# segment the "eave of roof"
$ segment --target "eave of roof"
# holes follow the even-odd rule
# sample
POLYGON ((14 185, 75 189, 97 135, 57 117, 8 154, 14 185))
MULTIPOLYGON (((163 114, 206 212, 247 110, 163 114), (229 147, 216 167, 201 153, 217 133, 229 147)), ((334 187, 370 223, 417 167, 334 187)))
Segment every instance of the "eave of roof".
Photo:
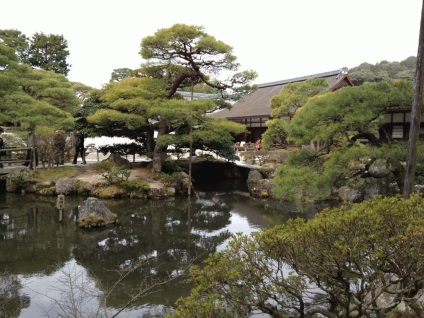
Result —
POLYGON ((337 75, 339 75, 341 71, 339 70, 335 70, 333 71, 332 71, 316 74, 299 77, 284 80, 266 83, 258 85, 260 87, 259 88, 271 86, 288 84, 289 83, 299 82, 304 81, 308 79, 318 78, 329 77, 337 75))

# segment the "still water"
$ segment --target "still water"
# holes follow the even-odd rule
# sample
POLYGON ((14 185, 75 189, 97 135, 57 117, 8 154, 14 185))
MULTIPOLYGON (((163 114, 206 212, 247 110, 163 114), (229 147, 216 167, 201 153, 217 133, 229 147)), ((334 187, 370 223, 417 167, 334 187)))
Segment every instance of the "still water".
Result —
POLYGON ((67 197, 64 222, 59 223, 59 212, 55 206, 55 198, 29 195, 0 194, 0 317, 110 317, 118 313, 117 317, 160 317, 172 311, 174 303, 179 297, 188 295, 191 287, 180 275, 191 264, 200 264, 209 254, 224 249, 232 233, 241 232, 247 234, 265 227, 275 225, 293 217, 311 218, 317 207, 299 213, 293 206, 250 199, 235 192, 219 192, 206 190, 198 193, 190 199, 180 197, 163 200, 103 200, 112 211, 118 214, 119 224, 99 230, 87 231, 78 228, 72 218, 72 211, 87 198, 77 196, 67 197))

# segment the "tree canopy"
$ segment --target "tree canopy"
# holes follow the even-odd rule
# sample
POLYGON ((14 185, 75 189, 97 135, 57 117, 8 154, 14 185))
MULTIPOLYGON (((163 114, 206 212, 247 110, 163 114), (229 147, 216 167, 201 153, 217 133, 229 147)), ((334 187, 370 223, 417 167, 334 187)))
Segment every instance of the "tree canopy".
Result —
POLYGON ((251 71, 237 72, 239 67, 231 47, 204 32, 202 27, 177 24, 169 28, 159 30, 153 35, 142 39, 140 54, 146 61, 139 70, 118 69, 112 74, 114 79, 100 92, 100 97, 108 106, 93 113, 87 117, 88 122, 110 129, 117 135, 125 136, 145 143, 147 152, 153 155, 153 172, 161 172, 163 156, 170 143, 176 147, 188 147, 190 141, 201 147, 224 154, 228 158, 234 158, 234 153, 231 147, 233 136, 245 130, 243 125, 236 125, 227 121, 214 121, 205 117, 206 112, 223 106, 223 102, 210 100, 186 100, 176 91, 190 88, 192 91, 196 85, 202 83, 216 90, 223 98, 251 90, 248 83, 256 77, 256 73, 251 71), (226 80, 219 80, 211 75, 217 75, 226 71, 226 80), (154 131, 158 132, 154 139, 154 131))
POLYGON ((38 68, 60 74, 66 75, 69 73, 71 65, 66 62, 69 55, 68 44, 67 40, 61 35, 38 33, 33 34, 33 35, 30 39, 20 31, 13 29, 2 29, 0 32, 0 42, 9 47, 14 49, 19 59, 20 63, 28 64, 38 68))
POLYGON ((128 68, 117 68, 119 69, 114 69, 111 74, 110 82, 116 82, 121 80, 125 78, 130 76, 130 73, 132 70, 128 68))
POLYGON ((374 188, 377 183, 395 184, 396 188, 390 187, 395 192, 401 191, 403 186, 404 172, 403 162, 406 154, 406 145, 401 142, 392 142, 383 125, 383 114, 392 109, 410 109, 412 98, 412 82, 404 81, 365 83, 359 86, 343 88, 333 92, 315 96, 296 112, 291 121, 285 126, 289 141, 298 144, 314 144, 313 149, 304 149, 291 155, 286 165, 278 169, 276 177, 276 195, 282 198, 290 200, 297 199, 326 199, 331 197, 334 190, 347 185, 355 189, 361 190, 374 188), (381 142, 379 134, 384 138, 385 142, 381 142))
POLYGON ((55 122, 57 128, 71 128, 74 121, 71 114, 76 108, 78 104, 78 100, 75 95, 71 84, 63 75, 41 70, 33 69, 27 65, 18 63, 18 58, 15 53, 14 49, 0 43, 0 106, 1 110, 0 115, 0 122, 5 123, 25 123, 33 126, 38 125, 51 126, 55 122))
POLYGON ((165 87, 165 83, 161 80, 144 77, 140 78, 136 77, 127 77, 118 82, 109 82, 103 89, 99 91, 99 100, 105 104, 86 118, 88 122, 104 128, 103 130, 106 136, 110 135, 130 138, 145 143, 148 152, 152 152, 154 145, 154 122, 149 121, 149 109, 155 105, 162 102, 167 102, 167 92, 165 87))
POLYGON ((375 144, 376 140, 373 136, 375 136, 381 126, 384 113, 389 111, 393 108, 407 110, 411 109, 412 91, 412 83, 405 81, 396 81, 392 82, 366 83, 360 86, 343 88, 334 92, 330 92, 324 95, 319 95, 309 100, 300 111, 296 113, 288 128, 291 141, 295 143, 308 143, 311 141, 317 141, 324 142, 328 145, 335 143, 350 143, 360 136, 375 144))
POLYGON ((262 143, 263 147, 267 148, 273 143, 277 143, 286 144, 287 133, 285 126, 287 125, 298 109, 302 107, 308 100, 311 97, 324 92, 328 89, 328 84, 326 80, 322 78, 315 79, 309 79, 305 81, 286 84, 278 95, 274 96, 271 101, 272 114, 271 112, 272 119, 268 120, 267 123, 268 128, 262 136, 262 143))
MULTIPOLYGON (((103 127, 103 135, 124 136, 135 140, 145 145, 147 153, 152 153, 157 144, 166 149, 170 144, 178 148, 187 147, 191 139, 198 148, 214 151, 228 158, 233 158, 231 153, 228 153, 228 145, 232 145, 233 136, 245 130, 244 126, 224 120, 215 120, 205 117, 206 112, 215 106, 214 102, 208 99, 198 100, 186 100, 180 97, 169 99, 166 83, 161 79, 156 79, 145 77, 127 77, 118 82, 109 82, 99 93, 99 98, 90 112, 80 117, 86 117, 89 124, 96 125, 97 131, 103 127), (166 124, 166 131, 154 138, 154 132, 158 127, 159 119, 166 124), (193 130, 190 136, 190 126, 193 130)), ((91 99, 89 97, 80 111, 86 110, 91 99)))
POLYGON ((19 71, 20 67, 18 64, 18 59, 14 51, 14 49, 7 46, 1 43, 0 44, 0 98, 8 93, 19 89, 19 84, 17 75, 19 71))
POLYGON ((414 81, 415 72, 417 61, 417 57, 412 56, 400 62, 390 62, 384 60, 380 62, 373 65, 369 63, 363 63, 358 66, 353 68, 349 70, 349 75, 355 85, 360 85, 366 82, 377 82, 401 79, 402 80, 414 81))
POLYGON ((49 34, 47 35, 41 32, 42 33, 36 33, 32 36, 28 52, 28 59, 31 65, 46 70, 56 73, 66 75, 69 73, 71 65, 67 63, 67 57, 69 56, 68 43, 66 39, 61 35, 49 34))
POLYGON ((14 29, 4 29, 0 31, 0 42, 9 47, 14 49, 18 57, 20 62, 24 63, 28 63, 28 58, 29 40, 26 35, 24 35, 21 31, 14 29))
POLYGON ((66 41, 63 36, 39 33, 34 34, 30 40, 20 31, 12 29, 0 30, 0 94, 2 111, 0 117, 0 123, 18 123, 34 125, 44 125, 53 129, 69 129, 74 126, 72 116, 81 102, 75 94, 79 92, 79 97, 83 96, 83 85, 76 86, 69 82, 66 76, 69 71, 69 65, 66 61, 69 54, 66 41), (51 127, 51 123, 55 123, 55 127, 51 127))
POLYGON ((233 49, 227 44, 206 33, 203 27, 181 24, 176 24, 168 28, 160 29, 152 36, 146 37, 142 40, 140 54, 147 62, 142 65, 142 71, 151 76, 164 79, 168 84, 168 92, 170 97, 179 89, 186 87, 191 87, 194 83, 198 83, 202 82, 211 87, 216 88, 226 95, 232 95, 228 90, 230 89, 234 92, 244 91, 250 89, 247 84, 256 78, 257 74, 253 71, 247 71, 237 72, 240 66, 237 62, 237 58, 233 53, 233 49), (219 81, 215 75, 220 74, 226 77, 219 81))

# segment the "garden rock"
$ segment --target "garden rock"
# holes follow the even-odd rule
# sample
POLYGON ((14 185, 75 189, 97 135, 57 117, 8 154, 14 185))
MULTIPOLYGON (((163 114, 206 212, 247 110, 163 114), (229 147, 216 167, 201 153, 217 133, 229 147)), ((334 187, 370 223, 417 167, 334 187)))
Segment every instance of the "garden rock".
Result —
POLYGON ((363 196, 362 192, 347 186, 343 186, 339 188, 338 193, 339 197, 344 201, 353 202, 358 202, 362 201, 363 196))
POLYGON ((94 197, 88 197, 78 208, 78 217, 77 222, 81 227, 86 228, 90 228, 95 227, 104 226, 111 223, 116 223, 117 217, 115 213, 112 213, 110 209, 105 203, 94 197))
POLYGON ((55 185, 55 190, 56 194, 72 195, 73 194, 90 194, 93 190, 94 185, 88 182, 76 179, 70 178, 62 178, 57 181, 55 185))

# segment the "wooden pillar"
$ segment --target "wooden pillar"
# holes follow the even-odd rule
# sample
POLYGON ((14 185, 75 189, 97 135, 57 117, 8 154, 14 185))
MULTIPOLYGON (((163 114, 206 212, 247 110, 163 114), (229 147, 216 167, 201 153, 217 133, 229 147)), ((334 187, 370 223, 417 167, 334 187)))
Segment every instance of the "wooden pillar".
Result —
POLYGON ((422 105, 423 101, 424 83, 424 46, 424 0, 423 1, 421 15, 420 32, 419 37, 417 59, 417 64, 415 74, 414 90, 411 114, 411 123, 408 144, 408 150, 405 174, 403 194, 404 198, 408 199, 413 190, 415 178, 416 164, 416 145, 419 138, 422 105))

